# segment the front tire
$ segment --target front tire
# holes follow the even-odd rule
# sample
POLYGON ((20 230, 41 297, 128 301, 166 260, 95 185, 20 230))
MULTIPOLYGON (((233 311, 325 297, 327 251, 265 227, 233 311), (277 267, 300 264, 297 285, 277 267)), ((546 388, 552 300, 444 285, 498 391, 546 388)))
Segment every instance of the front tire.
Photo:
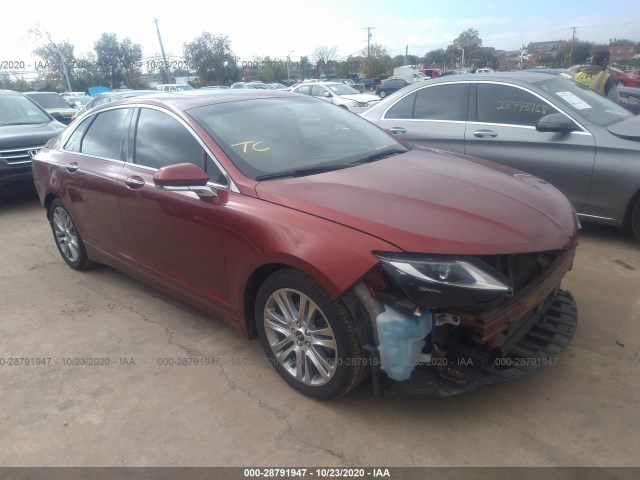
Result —
POLYGON ((379 94, 380 98, 385 98, 386 96, 387 95, 385 90, 380 90, 380 93, 379 94))
POLYGON ((640 242, 640 196, 636 201, 632 211, 631 218, 631 224, 633 232, 638 240, 640 242))
POLYGON ((255 315, 258 334, 266 354, 279 375, 291 386, 305 395, 318 399, 331 399, 345 394, 357 385, 365 378, 368 371, 352 319, 343 304, 335 299, 314 280, 298 270, 286 269, 277 272, 268 277, 259 289, 256 301, 255 315))
POLYGON ((51 204, 49 212, 50 223, 56 244, 58 250, 66 263, 72 268, 76 270, 85 270, 96 265, 88 257, 82 239, 72 218, 68 210, 64 204, 60 199, 55 199, 51 204))

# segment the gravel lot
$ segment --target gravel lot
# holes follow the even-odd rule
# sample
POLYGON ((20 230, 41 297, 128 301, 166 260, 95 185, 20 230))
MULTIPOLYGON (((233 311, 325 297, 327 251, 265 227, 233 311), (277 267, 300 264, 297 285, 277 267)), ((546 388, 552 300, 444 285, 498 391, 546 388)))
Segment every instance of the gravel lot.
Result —
POLYGON ((374 398, 368 382, 338 401, 324 403, 307 399, 286 386, 267 363, 258 341, 248 341, 226 325, 105 266, 81 274, 69 269, 58 255, 44 212, 34 194, 11 191, 0 198, 0 364, 0 451, 0 466, 572 466, 640 466, 637 443, 640 426, 640 245, 627 230, 584 225, 573 271, 565 278, 564 287, 574 293, 579 308, 579 325, 575 340, 556 365, 521 380, 446 399, 403 397, 374 398), (45 365, 8 365, 8 358, 45 359, 45 365), (67 365, 80 357, 95 358, 110 365, 67 365), (196 358, 209 365, 161 365, 182 358, 196 358))

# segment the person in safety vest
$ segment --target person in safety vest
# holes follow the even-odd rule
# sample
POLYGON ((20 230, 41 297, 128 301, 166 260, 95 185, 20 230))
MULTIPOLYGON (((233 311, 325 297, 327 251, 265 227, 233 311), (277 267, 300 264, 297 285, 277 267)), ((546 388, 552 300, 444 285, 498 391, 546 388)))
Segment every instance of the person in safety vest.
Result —
POLYGON ((606 68, 609 63, 610 55, 608 51, 601 51, 594 54, 592 58, 592 64, 581 71, 574 75, 573 80, 588 87, 601 95, 606 97, 618 104, 620 99, 617 87, 617 82, 614 76, 606 72, 606 68))

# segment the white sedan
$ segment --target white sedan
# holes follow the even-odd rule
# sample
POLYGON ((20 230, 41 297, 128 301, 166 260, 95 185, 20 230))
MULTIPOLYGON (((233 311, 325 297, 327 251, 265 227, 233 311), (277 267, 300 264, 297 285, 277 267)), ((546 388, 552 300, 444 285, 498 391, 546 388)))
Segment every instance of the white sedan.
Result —
POLYGON ((381 100, 375 95, 361 93, 349 86, 342 83, 334 82, 315 82, 298 85, 291 90, 294 92, 309 95, 323 99, 348 110, 355 113, 361 113, 381 100))

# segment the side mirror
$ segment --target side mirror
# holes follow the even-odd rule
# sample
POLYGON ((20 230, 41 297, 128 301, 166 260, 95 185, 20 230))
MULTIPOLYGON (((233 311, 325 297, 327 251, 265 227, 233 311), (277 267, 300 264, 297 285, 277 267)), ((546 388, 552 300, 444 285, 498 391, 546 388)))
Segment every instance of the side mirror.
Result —
POLYGON ((553 113, 541 117, 536 124, 536 130, 540 132, 548 132, 567 133, 578 130, 578 128, 572 120, 563 114, 559 113, 553 113))
POLYGON ((323 95, 323 96, 328 98, 332 97, 332 94, 329 92, 325 92, 323 95))
POLYGON ((214 198, 218 196, 207 184, 209 180, 208 175, 199 167, 190 163, 183 163, 160 168, 152 178, 157 189, 172 191, 190 191, 195 193, 201 198, 214 198))

